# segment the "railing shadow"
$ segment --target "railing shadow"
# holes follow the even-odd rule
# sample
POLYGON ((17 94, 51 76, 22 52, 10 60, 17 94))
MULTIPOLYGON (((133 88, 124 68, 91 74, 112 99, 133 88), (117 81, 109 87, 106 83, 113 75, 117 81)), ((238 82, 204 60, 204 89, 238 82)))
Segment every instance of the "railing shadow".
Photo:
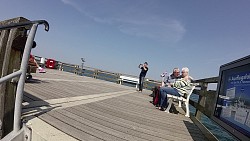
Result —
MULTIPOLYGON (((53 110, 62 106, 50 106, 50 103, 46 102, 46 101, 31 94, 26 91, 24 91, 23 101, 22 112, 22 118, 24 122, 27 122, 32 119, 53 110)), ((36 79, 33 79, 26 83, 33 83, 38 84, 42 82, 43 83, 45 83, 40 80, 36 79)))
POLYGON ((33 78, 29 80, 25 80, 25 83, 41 83, 42 81, 38 79, 33 79, 33 78))
POLYGON ((36 84, 45 83, 50 83, 46 81, 44 81, 37 79, 31 78, 33 79, 27 80, 26 79, 25 83, 31 83, 35 84, 38 83, 36 84))
POLYGON ((191 136, 194 141, 207 141, 207 139, 202 135, 197 133, 199 132, 200 132, 200 131, 195 124, 188 121, 183 121, 185 125, 187 128, 187 129, 191 136))

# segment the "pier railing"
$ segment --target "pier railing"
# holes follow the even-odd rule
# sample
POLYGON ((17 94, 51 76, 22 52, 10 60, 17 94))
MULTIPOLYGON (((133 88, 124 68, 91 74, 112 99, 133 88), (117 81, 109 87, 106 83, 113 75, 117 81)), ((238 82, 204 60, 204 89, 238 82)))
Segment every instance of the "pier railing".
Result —
POLYGON ((216 97, 216 90, 208 90, 208 85, 211 84, 217 84, 218 82, 218 77, 212 77, 210 78, 195 80, 195 82, 200 84, 200 90, 195 89, 194 94, 195 94, 199 96, 199 98, 198 102, 192 101, 190 101, 190 104, 197 109, 196 116, 198 118, 200 118, 200 113, 202 113, 209 117, 213 114, 213 109, 215 105, 216 97))
POLYGON ((197 101, 190 99, 189 104, 193 106, 195 109, 194 115, 190 117, 194 122, 200 129, 206 137, 210 140, 218 140, 207 128, 203 123, 202 125, 202 118, 204 115, 208 117, 210 119, 213 114, 213 110, 215 106, 216 98, 217 100, 216 94, 216 90, 208 90, 208 86, 211 84, 217 84, 218 82, 218 77, 210 77, 212 78, 207 78, 203 79, 195 80, 195 83, 199 83, 199 89, 195 89, 193 93, 193 94, 199 96, 198 101, 197 101))
MULTIPOLYGON (((97 79, 106 80, 112 82, 114 82, 120 84, 127 84, 131 86, 136 86, 136 85, 131 83, 125 82, 121 82, 120 76, 127 76, 133 78, 138 78, 138 76, 131 75, 122 73, 118 73, 94 68, 85 66, 82 69, 82 66, 68 63, 64 63, 59 61, 56 61, 55 66, 54 68, 58 70, 69 72, 79 75, 91 77, 97 79)), ((156 81, 148 78, 145 78, 144 87, 146 89, 152 90, 151 89, 155 87, 153 86, 160 85, 161 83, 160 81, 156 81)), ((41 58, 40 56, 35 56, 35 58, 39 64, 41 58)), ((48 58, 45 58, 45 60, 48 60, 48 58)), ((46 64, 45 65, 46 67, 46 64)))

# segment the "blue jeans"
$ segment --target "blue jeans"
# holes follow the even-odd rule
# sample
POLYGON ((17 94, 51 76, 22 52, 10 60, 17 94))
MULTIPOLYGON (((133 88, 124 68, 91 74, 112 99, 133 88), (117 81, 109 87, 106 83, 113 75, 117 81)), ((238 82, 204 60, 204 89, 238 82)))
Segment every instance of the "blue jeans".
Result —
POLYGON ((167 94, 175 95, 176 96, 180 96, 180 95, 176 89, 171 87, 161 87, 160 89, 161 99, 160 103, 160 107, 166 107, 167 98, 167 94))
POLYGON ((143 87, 143 83, 145 78, 145 76, 141 76, 140 74, 139 79, 139 91, 142 91, 143 87))

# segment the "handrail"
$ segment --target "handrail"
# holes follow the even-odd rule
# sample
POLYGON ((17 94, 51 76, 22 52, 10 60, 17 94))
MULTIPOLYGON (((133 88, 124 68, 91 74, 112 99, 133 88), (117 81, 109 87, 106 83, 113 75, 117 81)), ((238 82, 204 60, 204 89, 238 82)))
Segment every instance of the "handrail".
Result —
MULTIPOLYGON (((24 88, 25 81, 26 79, 26 75, 28 64, 28 62, 30 54, 35 36, 37 28, 39 24, 44 24, 45 26, 45 31, 48 31, 49 29, 49 25, 47 21, 43 20, 36 20, 38 21, 33 21, 20 23, 10 24, 11 25, 0 26, 0 30, 12 29, 29 25, 33 25, 32 26, 27 39, 26 42, 24 50, 20 68, 18 71, 1 78, 0 77, 0 81, 1 83, 5 82, 14 77, 20 76, 19 79, 17 86, 16 93, 15 104, 14 113, 14 117, 13 130, 10 134, 17 135, 20 130, 22 103, 24 88)), ((3 140, 5 140, 4 137, 3 140)))
MULTIPOLYGON (((75 64, 61 62, 62 61, 57 61, 60 62, 57 67, 55 68, 61 70, 61 71, 65 71, 64 67, 68 67, 73 69, 72 70, 71 72, 79 75, 83 75, 84 74, 91 77, 96 78, 102 79, 110 81, 119 83, 120 81, 119 79, 121 75, 127 76, 129 77, 138 78, 138 76, 126 74, 124 73, 120 73, 108 71, 95 68, 87 66, 84 66, 82 72, 81 70, 82 68, 75 64), (100 74, 106 74, 113 77, 106 77, 102 75, 98 75, 100 74), (85 70, 88 70, 83 73, 81 73, 85 70), (93 73, 90 73, 91 72, 93 73)), ((160 85, 162 83, 159 81, 153 80, 149 78, 145 78, 146 81, 145 82, 144 87, 151 90, 153 87, 148 85, 148 83, 151 83, 156 85, 160 85)), ((39 59, 36 61, 40 62, 40 59, 43 57, 38 56, 34 56, 39 59)), ((47 59, 46 57, 45 59, 47 59)))
POLYGON ((0 80, 0 84, 13 78, 20 76, 22 72, 21 70, 14 72, 8 75, 1 78, 0 80))
POLYGON ((196 83, 202 82, 203 83, 217 83, 218 81, 218 77, 210 77, 208 78, 207 78, 195 80, 196 83))
POLYGON ((12 23, 8 25, 6 25, 0 26, 0 30, 12 29, 13 28, 23 27, 28 25, 39 24, 44 24, 45 26, 45 31, 49 31, 49 25, 47 21, 45 20, 35 20, 37 21, 32 21, 17 23, 12 23))

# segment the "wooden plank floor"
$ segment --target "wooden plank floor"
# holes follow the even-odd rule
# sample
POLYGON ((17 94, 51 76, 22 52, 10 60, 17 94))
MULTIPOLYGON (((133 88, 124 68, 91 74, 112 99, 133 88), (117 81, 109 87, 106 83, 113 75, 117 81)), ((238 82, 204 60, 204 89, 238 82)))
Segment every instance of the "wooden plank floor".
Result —
POLYGON ((33 74, 34 81, 25 84, 25 89, 23 115, 35 115, 39 118, 76 139, 80 140, 95 141, 103 140, 112 141, 164 141, 168 140, 177 141, 195 140, 199 141, 206 140, 202 133, 194 123, 180 112, 179 114, 170 113, 170 114, 158 110, 149 102, 153 97, 149 97, 150 91, 145 91, 141 93, 136 92, 135 88, 120 85, 113 83, 87 77, 79 76, 70 73, 53 70, 47 70, 47 73, 39 74, 40 73, 33 74))

